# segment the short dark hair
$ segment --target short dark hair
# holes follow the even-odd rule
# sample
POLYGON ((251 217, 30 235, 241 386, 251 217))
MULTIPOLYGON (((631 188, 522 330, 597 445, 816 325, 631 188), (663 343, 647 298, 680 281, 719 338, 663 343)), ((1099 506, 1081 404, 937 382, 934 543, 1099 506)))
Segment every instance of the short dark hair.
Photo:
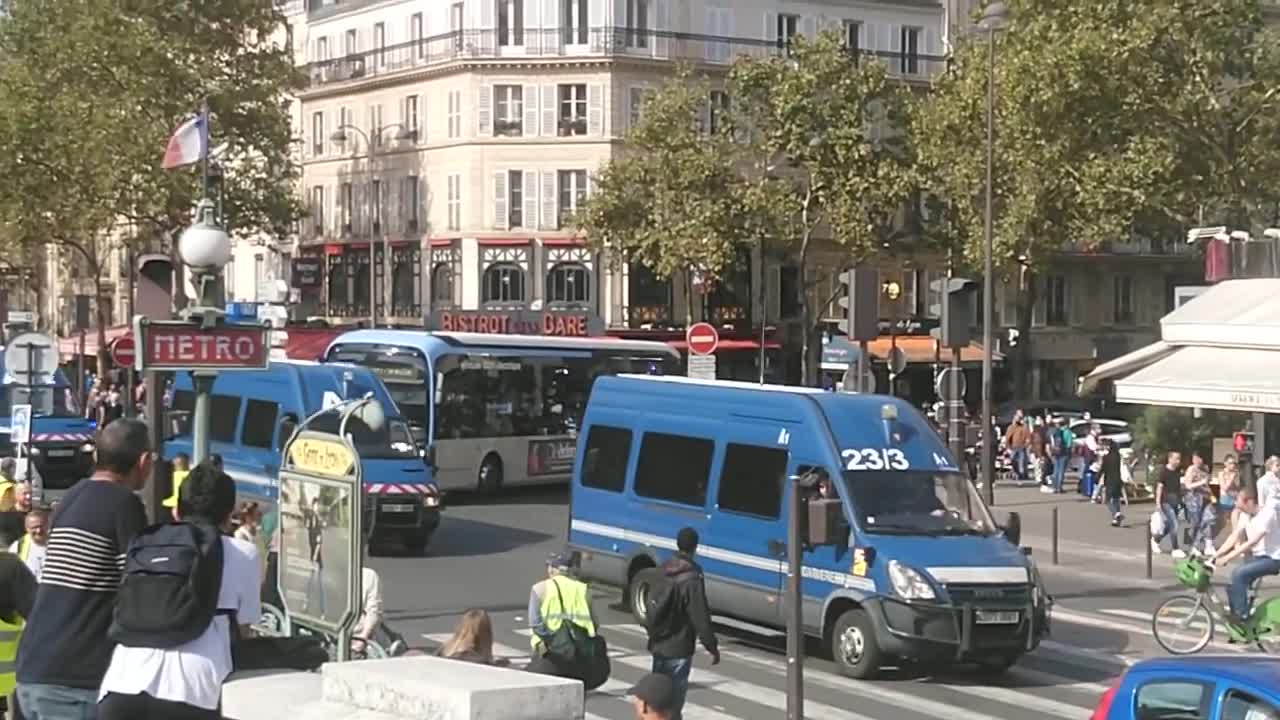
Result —
POLYGON ((182 483, 179 493, 178 508, 180 516, 184 519, 202 520, 219 526, 227 520, 235 510, 236 492, 234 481, 225 473, 213 466, 211 462, 207 461, 196 466, 182 483))
POLYGON ((696 530, 690 527, 684 527, 678 531, 676 540, 677 548, 680 552, 687 554, 691 554, 695 552, 698 546, 699 540, 699 536, 696 530))
POLYGON ((99 432, 96 445, 96 461, 95 465, 97 469, 123 475, 133 470, 145 454, 151 450, 147 425, 139 420, 130 418, 119 418, 108 424, 99 432))

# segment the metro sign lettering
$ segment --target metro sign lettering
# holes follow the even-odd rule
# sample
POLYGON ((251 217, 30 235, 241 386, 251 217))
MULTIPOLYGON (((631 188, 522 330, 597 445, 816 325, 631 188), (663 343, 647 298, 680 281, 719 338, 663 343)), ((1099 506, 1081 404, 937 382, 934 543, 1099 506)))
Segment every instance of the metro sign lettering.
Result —
POLYGON ((202 329, 199 324, 185 323, 140 323, 139 335, 142 339, 140 357, 142 369, 163 370, 215 369, 222 370, 267 368, 269 355, 269 344, 265 327, 242 325, 220 325, 210 329, 202 329))

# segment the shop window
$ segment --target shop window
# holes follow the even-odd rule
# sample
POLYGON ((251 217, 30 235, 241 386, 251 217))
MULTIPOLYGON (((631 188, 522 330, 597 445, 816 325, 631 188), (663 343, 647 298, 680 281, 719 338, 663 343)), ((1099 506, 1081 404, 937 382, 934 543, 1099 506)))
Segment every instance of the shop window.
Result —
POLYGON ((489 304, 524 303, 526 299, 525 288, 525 273, 519 266, 509 263, 499 263, 488 267, 484 272, 483 279, 483 291, 482 302, 489 304))
POLYGON ((588 303, 590 298, 590 272, 582 263, 572 262, 556 264, 548 271, 546 281, 546 300, 549 304, 564 305, 584 305, 588 303))

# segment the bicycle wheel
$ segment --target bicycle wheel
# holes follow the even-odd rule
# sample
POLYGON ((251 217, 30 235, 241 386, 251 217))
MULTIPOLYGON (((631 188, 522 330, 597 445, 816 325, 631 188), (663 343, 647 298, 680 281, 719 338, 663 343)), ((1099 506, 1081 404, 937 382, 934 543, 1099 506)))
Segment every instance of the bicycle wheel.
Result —
POLYGON ((1201 598, 1197 596, 1177 596, 1167 600, 1160 605, 1153 614, 1152 623, 1153 634, 1158 644, 1169 653, 1177 655, 1193 654, 1202 650, 1211 642, 1214 632, 1214 620, 1212 614, 1201 598))

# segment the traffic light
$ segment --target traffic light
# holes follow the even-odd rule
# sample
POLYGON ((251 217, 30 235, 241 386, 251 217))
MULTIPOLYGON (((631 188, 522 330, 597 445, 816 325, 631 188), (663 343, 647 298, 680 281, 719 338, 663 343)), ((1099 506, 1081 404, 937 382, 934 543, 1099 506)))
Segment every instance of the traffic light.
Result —
POLYGON ((930 314, 940 318, 939 329, 934 334, 945 348, 960 348, 968 346, 971 341, 972 328, 975 323, 974 300, 978 286, 976 282, 968 279, 951 277, 935 280, 930 283, 930 291, 940 296, 940 303, 930 305, 928 309, 930 314))
POLYGON ((1254 445, 1254 435, 1250 432, 1235 432, 1233 438, 1233 446, 1237 454, 1252 454, 1254 445))
POLYGON ((134 305, 135 313, 153 319, 162 319, 171 317, 173 308, 174 284, 174 270, 172 261, 168 255, 160 254, 147 254, 138 258, 138 280, 135 291, 136 295, 134 305))
POLYGON ((838 303, 845 311, 845 317, 839 321, 839 327, 852 341, 874 341, 879 335, 879 302, 880 290, 878 269, 869 267, 856 267, 839 274, 839 280, 846 289, 839 298, 838 303))

